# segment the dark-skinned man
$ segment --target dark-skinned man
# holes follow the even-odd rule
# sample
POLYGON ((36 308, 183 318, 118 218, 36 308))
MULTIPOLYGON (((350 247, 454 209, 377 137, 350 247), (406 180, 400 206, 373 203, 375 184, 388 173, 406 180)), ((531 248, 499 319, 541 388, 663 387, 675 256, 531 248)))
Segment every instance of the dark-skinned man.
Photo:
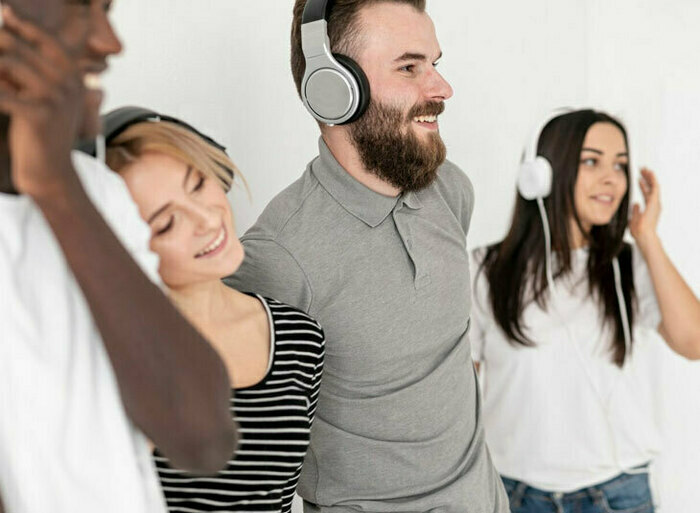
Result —
POLYGON ((111 0, 4 0, 4 25, 0 32, 0 111, 11 119, 0 124, 0 327, 0 490, 6 513, 82 512, 149 513, 166 511, 152 468, 147 439, 153 441, 178 467, 195 472, 213 472, 224 466, 235 446, 235 431, 229 412, 229 379, 219 357, 198 332, 185 321, 158 287, 157 258, 148 249, 149 234, 120 179, 95 159, 70 152, 77 138, 95 135, 102 93, 97 82, 109 56, 122 50, 108 19, 111 0))

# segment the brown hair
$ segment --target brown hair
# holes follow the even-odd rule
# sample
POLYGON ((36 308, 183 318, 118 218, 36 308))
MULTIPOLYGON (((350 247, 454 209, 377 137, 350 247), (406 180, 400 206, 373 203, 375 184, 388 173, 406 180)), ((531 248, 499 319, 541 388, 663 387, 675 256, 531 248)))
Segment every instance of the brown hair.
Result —
MULTIPOLYGON (((359 12, 367 6, 384 2, 406 4, 420 11, 425 11, 426 0, 331 0, 333 5, 328 21, 328 33, 332 52, 346 55, 351 58, 355 59, 358 53, 361 40, 361 27, 358 22, 359 12)), ((301 38, 301 22, 303 13, 307 0, 296 0, 293 9, 293 17, 291 35, 291 68, 297 91, 301 96, 301 83, 305 70, 305 60, 302 49, 301 38)))
POLYGON ((155 122, 144 122, 135 124, 131 126, 109 143, 106 154, 106 160, 109 167, 117 172, 147 152, 151 151, 166 154, 198 170, 210 178, 217 180, 226 192, 230 190, 235 175, 240 177, 246 187, 245 181, 240 172, 225 152, 213 146, 191 131, 177 124, 165 121, 155 122))

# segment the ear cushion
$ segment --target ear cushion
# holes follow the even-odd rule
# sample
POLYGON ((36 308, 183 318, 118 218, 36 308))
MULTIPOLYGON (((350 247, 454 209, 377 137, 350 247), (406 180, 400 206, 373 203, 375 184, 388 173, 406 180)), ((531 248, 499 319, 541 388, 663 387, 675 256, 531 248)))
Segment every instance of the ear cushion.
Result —
POLYGON ((552 182, 552 168, 550 162, 545 158, 541 156, 537 156, 534 161, 526 161, 521 164, 518 176, 517 185, 518 191, 523 198, 527 200, 533 200, 539 198, 545 198, 550 194, 552 182))
POLYGON ((360 90, 360 94, 358 107, 354 115, 347 121, 342 124, 346 124, 354 122, 365 113, 369 104, 371 95, 369 82, 363 70, 354 60, 347 56, 342 54, 333 54, 333 57, 351 73, 356 80, 360 90))

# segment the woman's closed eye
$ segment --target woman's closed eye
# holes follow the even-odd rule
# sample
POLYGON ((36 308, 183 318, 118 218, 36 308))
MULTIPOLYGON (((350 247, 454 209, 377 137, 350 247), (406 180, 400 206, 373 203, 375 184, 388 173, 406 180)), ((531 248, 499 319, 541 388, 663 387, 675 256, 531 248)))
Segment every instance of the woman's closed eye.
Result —
POLYGON ((203 174, 199 173, 199 178, 195 186, 192 190, 191 192, 196 192, 200 190, 204 185, 206 178, 203 174))
POLYGON ((174 216, 171 216, 166 224, 160 228, 156 228, 155 231, 154 236, 159 236, 164 234, 168 232, 172 227, 174 223, 174 216))

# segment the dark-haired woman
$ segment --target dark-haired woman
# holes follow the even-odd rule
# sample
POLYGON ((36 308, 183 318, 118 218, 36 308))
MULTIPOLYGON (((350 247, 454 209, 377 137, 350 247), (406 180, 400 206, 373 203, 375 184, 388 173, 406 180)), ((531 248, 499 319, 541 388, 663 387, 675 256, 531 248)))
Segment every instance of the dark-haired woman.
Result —
POLYGON ((660 210, 658 183, 651 170, 643 170, 640 182, 646 208, 633 207, 628 223, 630 173, 626 132, 619 120, 589 109, 559 115, 546 124, 539 137, 536 154, 546 157, 553 167, 551 193, 543 200, 551 236, 551 276, 547 279, 547 244, 537 203, 518 196, 510 229, 503 241, 473 252, 474 300, 470 334, 473 356, 482 371, 484 421, 490 450, 510 498, 513 512, 591 513, 617 511, 644 513, 654 511, 645 469, 658 448, 652 420, 650 376, 639 362, 645 341, 644 328, 656 328, 672 350, 690 359, 700 358, 700 303, 671 262, 655 232, 660 210), (625 244, 622 237, 628 225, 636 245, 625 244), (614 259, 619 263, 619 287, 615 285, 614 259), (619 291, 624 296, 626 323, 618 299, 619 291))

